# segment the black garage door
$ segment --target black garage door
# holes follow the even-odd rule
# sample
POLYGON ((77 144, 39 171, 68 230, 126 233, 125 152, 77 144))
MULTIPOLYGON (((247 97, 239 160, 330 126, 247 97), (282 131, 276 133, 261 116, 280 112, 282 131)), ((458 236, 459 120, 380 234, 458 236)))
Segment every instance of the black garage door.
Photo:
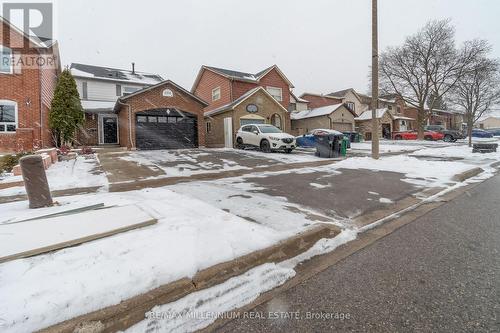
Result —
POLYGON ((191 114, 173 109, 160 109, 141 112, 136 114, 136 145, 138 149, 170 149, 193 148, 198 146, 197 127, 197 120, 195 116, 191 114))

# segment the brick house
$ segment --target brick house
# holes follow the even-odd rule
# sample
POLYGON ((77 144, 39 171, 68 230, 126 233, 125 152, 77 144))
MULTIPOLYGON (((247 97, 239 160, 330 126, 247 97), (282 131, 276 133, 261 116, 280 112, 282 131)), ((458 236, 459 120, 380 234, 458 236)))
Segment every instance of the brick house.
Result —
MULTIPOLYGON (((376 114, 379 125, 377 130, 378 138, 392 139, 394 116, 388 111, 387 107, 383 109, 377 109, 376 114)), ((357 131, 362 134, 365 140, 371 140, 372 136, 372 111, 370 110, 365 111, 359 116, 355 118, 357 131)))
POLYGON ((307 92, 300 95, 300 98, 308 101, 308 108, 313 109, 326 106, 338 104, 342 104, 342 99, 340 98, 325 95, 310 93, 308 93, 307 92))
POLYGON ((120 69, 90 65, 86 64, 72 63, 70 67, 70 71, 75 79, 80 97, 81 103, 85 113, 85 122, 83 126, 77 134, 77 144, 83 146, 112 145, 120 145, 119 127, 117 114, 114 111, 115 104, 119 98, 140 90, 162 82, 163 78, 159 75, 151 73, 141 72, 135 70, 135 64, 132 64, 131 70, 120 69))
POLYGON ((60 62, 58 46, 57 42, 46 41, 42 44, 34 38, 27 35, 0 17, 0 132, 0 151, 5 152, 30 151, 40 148, 45 148, 53 145, 48 122, 48 117, 54 91, 60 71, 60 62), (39 61, 27 61, 34 58, 39 61))
POLYGON ((204 108, 209 104, 170 80, 167 80, 119 98, 112 110, 117 114, 119 129, 119 144, 130 149, 166 149, 191 148, 205 146, 205 135, 204 108))
MULTIPOLYGON (((202 66, 194 82, 191 92, 209 103, 205 109, 207 142, 207 146, 218 147, 224 146, 233 147, 235 133, 241 125, 251 123, 270 123, 286 132, 291 130, 290 116, 288 110, 292 104, 297 104, 297 99, 293 99, 291 92, 293 85, 277 66, 273 65, 255 74, 207 66, 202 66)), ((306 103, 302 99, 300 103, 306 103)))

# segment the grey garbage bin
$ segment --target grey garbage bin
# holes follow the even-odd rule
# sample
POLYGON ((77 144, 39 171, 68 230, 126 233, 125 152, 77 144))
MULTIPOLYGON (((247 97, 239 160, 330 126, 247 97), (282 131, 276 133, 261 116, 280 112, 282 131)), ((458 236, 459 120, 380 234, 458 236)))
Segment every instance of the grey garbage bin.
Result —
POLYGON ((315 135, 316 147, 316 155, 320 157, 330 158, 339 157, 341 153, 341 144, 344 136, 343 134, 321 133, 315 135))

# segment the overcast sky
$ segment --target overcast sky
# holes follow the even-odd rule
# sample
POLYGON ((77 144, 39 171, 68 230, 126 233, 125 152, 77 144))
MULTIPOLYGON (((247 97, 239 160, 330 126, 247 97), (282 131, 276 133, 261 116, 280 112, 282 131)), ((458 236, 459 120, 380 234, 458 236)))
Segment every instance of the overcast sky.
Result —
MULTIPOLYGON (((190 89, 202 64, 254 73, 276 63, 294 84, 296 93, 309 92, 325 93, 350 87, 363 92, 367 92, 367 73, 371 60, 371 0, 154 0, 147 1, 111 0, 73 0, 57 2, 57 30, 63 64, 74 62, 129 69, 134 61, 137 70, 157 73, 190 89)), ((458 41, 475 38, 488 39, 493 46, 493 55, 500 58, 500 0, 379 0, 379 34, 380 48, 400 44, 406 36, 415 32, 430 19, 451 17, 456 27, 458 41)))

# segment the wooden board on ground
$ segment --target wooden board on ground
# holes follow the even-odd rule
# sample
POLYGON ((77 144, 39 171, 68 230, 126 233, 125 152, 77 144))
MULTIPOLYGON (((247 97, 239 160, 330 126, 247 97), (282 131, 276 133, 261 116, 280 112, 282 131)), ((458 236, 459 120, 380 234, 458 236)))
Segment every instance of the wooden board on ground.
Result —
POLYGON ((72 246, 142 227, 154 224, 158 221, 136 205, 128 205, 130 206, 115 207, 82 212, 78 214, 33 220, 12 224, 0 225, 0 263, 31 256, 72 246))

